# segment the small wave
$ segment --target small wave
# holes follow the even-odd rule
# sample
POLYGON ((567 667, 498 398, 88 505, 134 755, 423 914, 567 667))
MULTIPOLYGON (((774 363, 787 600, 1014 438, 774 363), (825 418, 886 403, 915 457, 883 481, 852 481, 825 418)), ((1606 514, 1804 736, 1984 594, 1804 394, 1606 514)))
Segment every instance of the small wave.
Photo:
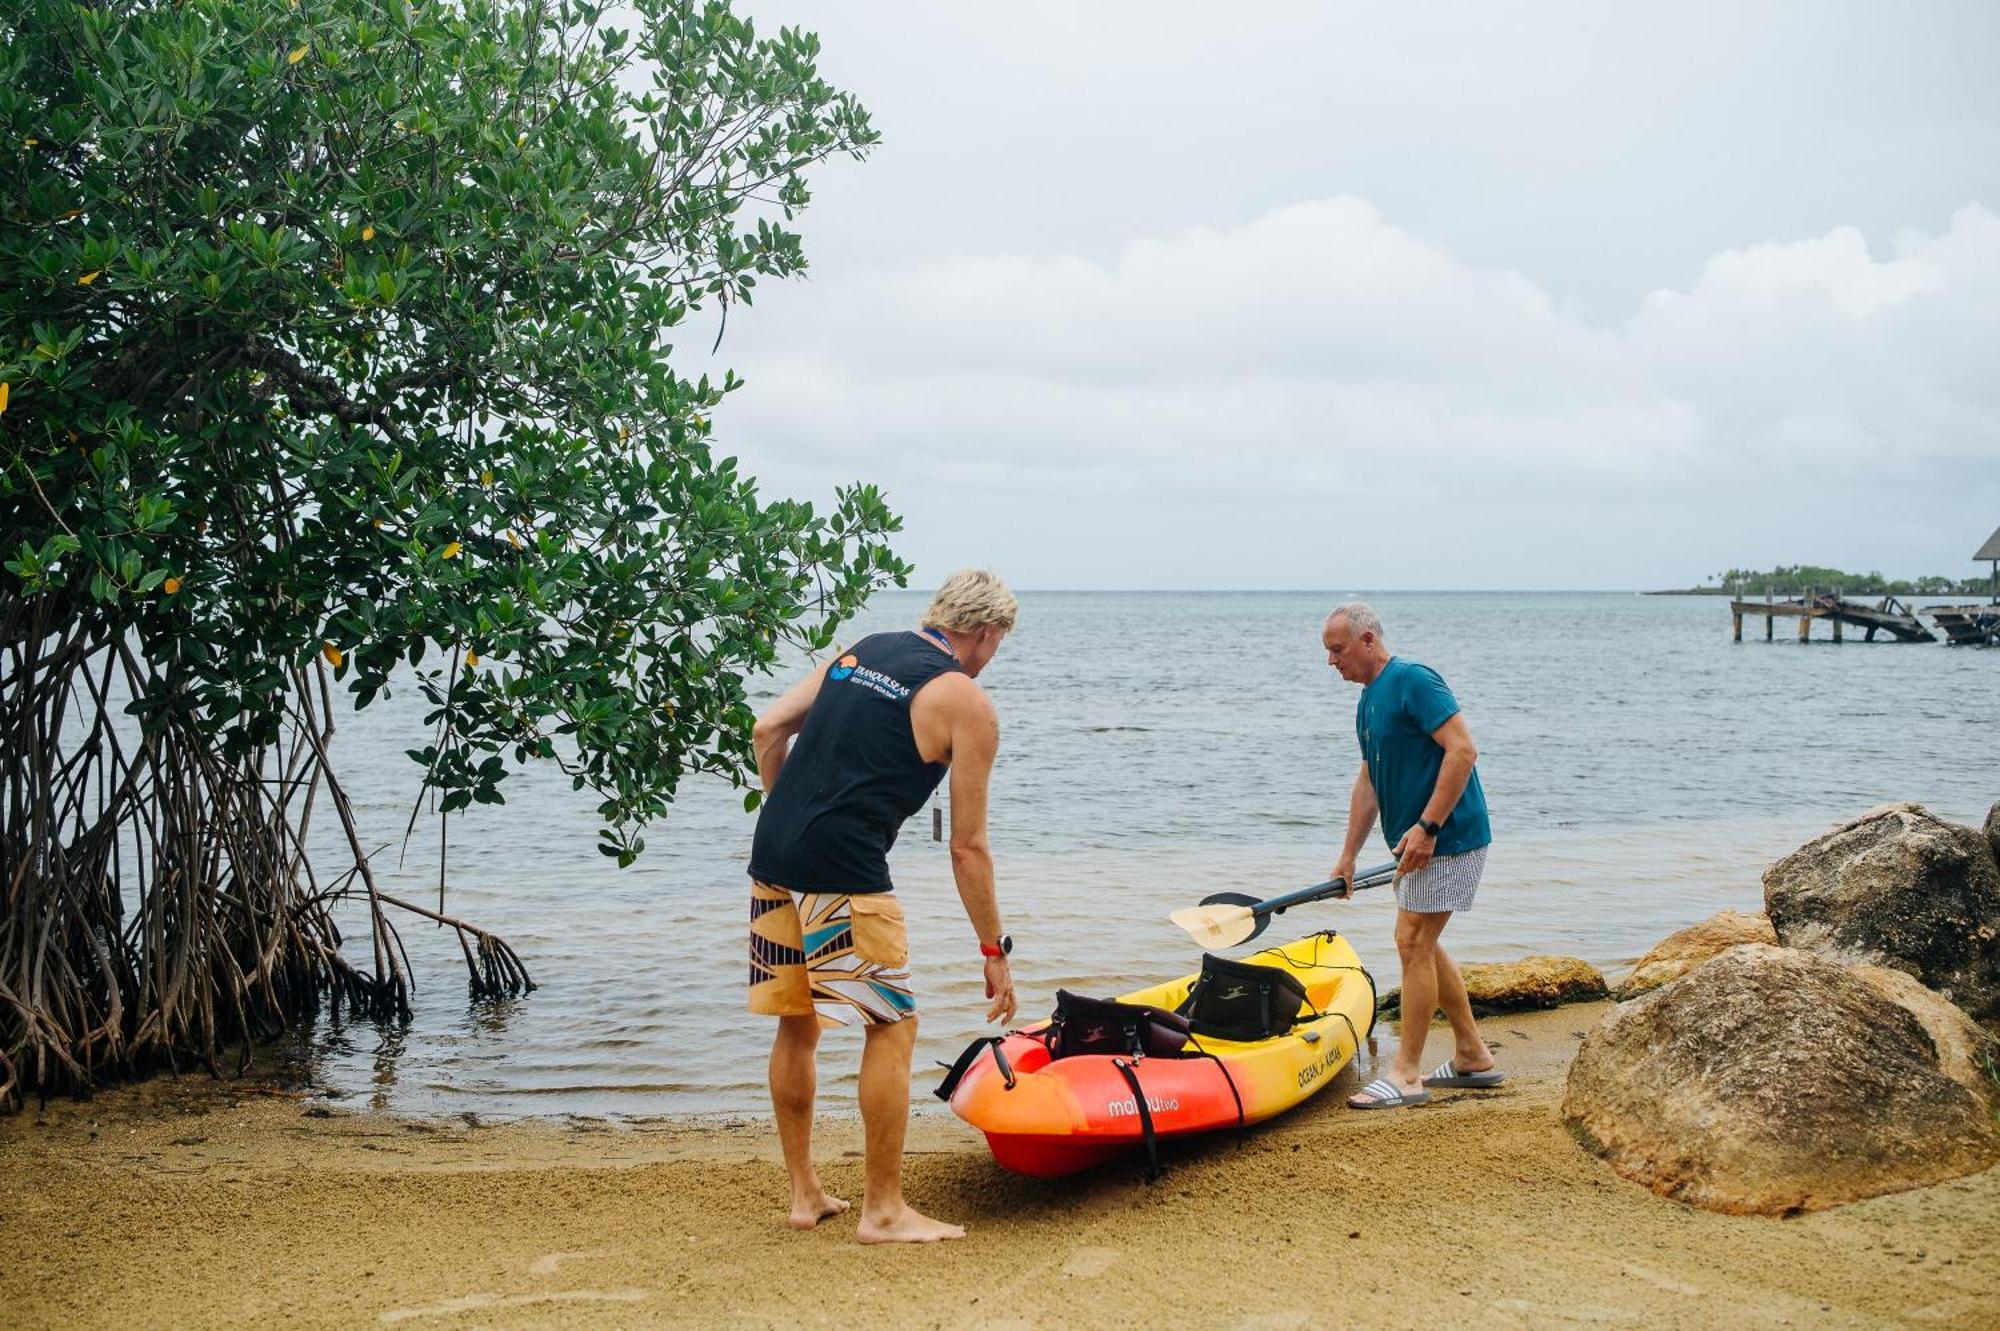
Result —
POLYGON ((1098 725, 1088 727, 1088 732, 1096 734, 1109 733, 1151 733, 1152 727, 1132 725, 1098 725))

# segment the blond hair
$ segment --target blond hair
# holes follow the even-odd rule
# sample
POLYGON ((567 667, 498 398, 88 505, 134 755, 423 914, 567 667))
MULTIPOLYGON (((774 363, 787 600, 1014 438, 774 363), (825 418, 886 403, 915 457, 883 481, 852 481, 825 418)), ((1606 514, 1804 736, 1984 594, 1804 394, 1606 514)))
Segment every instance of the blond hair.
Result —
POLYGON ((1004 582, 990 570, 966 569, 953 574, 941 585, 921 621, 923 627, 968 634, 993 624, 1011 632, 1018 614, 1018 602, 1004 582))

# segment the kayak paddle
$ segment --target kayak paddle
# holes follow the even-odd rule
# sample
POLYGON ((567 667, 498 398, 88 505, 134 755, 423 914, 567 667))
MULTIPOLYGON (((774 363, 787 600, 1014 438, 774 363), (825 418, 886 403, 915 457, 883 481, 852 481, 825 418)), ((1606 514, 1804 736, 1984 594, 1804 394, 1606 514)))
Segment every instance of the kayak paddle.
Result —
MULTIPOLYGON (((1271 918, 1291 907, 1338 896, 1345 888, 1341 879, 1335 879, 1262 901, 1240 893, 1217 893, 1205 898, 1198 906, 1175 911, 1168 917, 1205 948, 1227 948, 1256 938, 1268 925, 1271 918)), ((1399 865, 1392 861, 1355 874, 1354 889, 1359 890, 1380 886, 1394 880, 1399 865)))

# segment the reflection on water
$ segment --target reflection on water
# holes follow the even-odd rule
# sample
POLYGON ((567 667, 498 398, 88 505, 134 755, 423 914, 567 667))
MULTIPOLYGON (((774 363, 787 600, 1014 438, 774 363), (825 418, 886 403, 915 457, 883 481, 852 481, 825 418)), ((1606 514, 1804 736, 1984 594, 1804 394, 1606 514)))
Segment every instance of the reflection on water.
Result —
POLYGON ((372 1055, 373 1070, 371 1108, 389 1108, 393 1103, 396 1084, 396 1067, 407 1041, 407 1027, 385 1025, 372 1055))
POLYGON ((485 1036, 503 1036, 514 1019, 522 1010, 527 998, 522 996, 508 996, 472 1003, 468 1009, 467 1032, 485 1036))
MULTIPOLYGON (((1827 825, 1887 799, 1919 798, 1944 815, 1977 822, 2000 792, 1989 750, 1966 736, 1993 732, 2000 653, 1884 644, 1730 643, 1726 606, 1716 600, 1605 595, 1379 595, 1393 646, 1438 666, 1458 692, 1477 741, 1497 837, 1477 908, 1451 924, 1453 954, 1467 960, 1569 952, 1615 972, 1664 934, 1724 907, 1758 909, 1762 868, 1827 825)), ((984 678, 1001 712, 1005 738, 994 782, 993 841, 1025 1015, 1047 1008, 1057 986, 1109 994, 1195 968, 1200 958, 1165 915, 1218 889, 1270 893, 1322 879, 1334 860, 1354 767, 1353 690, 1325 668, 1316 633, 1332 597, 1289 594, 1027 594, 1020 627, 984 678)), ((474 811, 451 828, 450 909, 508 937, 541 987, 528 997, 468 1004, 459 950, 449 930, 406 933, 418 984, 415 1021, 401 1031, 325 1016, 297 1068, 328 1093, 409 1112, 619 1116, 762 1109, 767 1024, 743 1012, 749 817, 721 783, 692 783, 637 865, 621 873, 594 851, 594 803, 549 769, 511 778, 504 809, 474 811)), ((909 913, 920 1007, 919 1068, 951 1055, 981 1027, 981 965, 952 886, 947 856, 920 814, 893 857, 909 913)), ((416 770, 401 756, 421 715, 410 695, 344 720, 334 749, 370 844, 394 843, 406 818, 416 770)), ((1393 984, 1392 901, 1378 892, 1298 913, 1296 932, 1337 926, 1393 984)), ((822 1089, 828 1104, 851 1103, 859 1035, 836 1030, 823 1042, 822 1089)), ((436 862, 422 860, 424 832, 404 865, 383 872, 387 892, 435 893, 436 862)), ((921 596, 883 596, 856 633, 914 622, 921 596)), ((364 950, 360 919, 342 924, 364 950)))

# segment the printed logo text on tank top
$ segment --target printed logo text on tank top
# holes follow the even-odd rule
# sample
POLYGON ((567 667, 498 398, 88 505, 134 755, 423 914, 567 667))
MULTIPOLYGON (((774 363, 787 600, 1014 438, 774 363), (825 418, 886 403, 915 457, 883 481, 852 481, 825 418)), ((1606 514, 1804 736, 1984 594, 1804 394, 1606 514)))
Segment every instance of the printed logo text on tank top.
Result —
POLYGON ((849 682, 867 687, 887 698, 899 702, 907 700, 911 695, 911 690, 893 678, 881 672, 859 665, 857 657, 849 653, 843 656, 828 672, 829 679, 838 682, 849 682))

